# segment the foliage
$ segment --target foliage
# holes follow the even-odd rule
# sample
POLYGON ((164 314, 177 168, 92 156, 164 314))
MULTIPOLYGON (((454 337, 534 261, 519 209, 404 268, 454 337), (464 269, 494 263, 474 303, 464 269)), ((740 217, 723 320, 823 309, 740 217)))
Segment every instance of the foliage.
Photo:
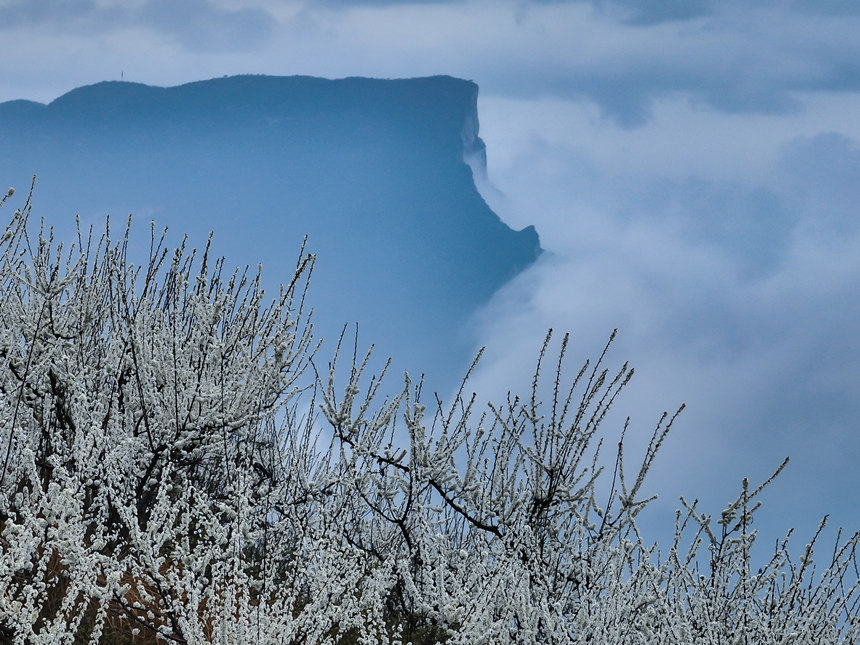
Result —
POLYGON ((0 273, 0 638, 17 643, 499 643, 851 643, 859 640, 856 535, 838 542, 826 567, 817 573, 810 544, 794 559, 786 537, 763 568, 752 567, 753 517, 763 485, 751 491, 748 483, 715 523, 692 502, 678 513, 674 542, 664 551, 646 543, 635 525, 646 475, 677 415, 663 415, 638 468, 626 470, 623 433, 607 476, 601 476, 601 423, 634 372, 626 364, 613 373, 604 368, 608 348, 564 387, 562 376, 567 337, 551 372, 549 404, 540 402, 548 345, 541 351, 530 395, 483 407, 463 389, 447 407, 437 400, 428 414, 419 384, 409 382, 389 397, 356 352, 345 371, 341 347, 322 374, 315 363, 312 332, 304 302, 313 256, 300 255, 292 281, 266 302, 259 277, 240 272, 223 277, 224 264, 185 246, 170 253, 154 233, 148 262, 137 268, 128 261, 128 226, 120 238, 82 236, 68 250, 43 229, 36 239, 27 230, 30 201, 13 215, 3 237, 0 273))

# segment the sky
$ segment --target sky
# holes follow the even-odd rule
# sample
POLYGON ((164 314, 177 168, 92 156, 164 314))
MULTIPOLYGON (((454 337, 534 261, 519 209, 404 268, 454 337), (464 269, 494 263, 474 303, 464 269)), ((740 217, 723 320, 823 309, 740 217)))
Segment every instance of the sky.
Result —
POLYGON ((598 356, 612 329, 619 329, 609 365, 630 361, 637 374, 606 424, 608 445, 614 444, 624 416, 631 416, 630 450, 641 449, 662 411, 687 405, 652 472, 650 491, 661 494, 653 509, 655 521, 668 522, 680 496, 699 499, 714 515, 738 493, 743 476, 760 483, 789 455, 792 463, 765 495, 759 526, 768 540, 795 526, 800 550, 824 514, 851 532, 860 528, 860 468, 860 322, 860 4, 838 0, 437 0, 181 0, 0 0, 0 101, 21 98, 46 102, 76 87, 109 79, 167 86, 231 74, 403 77, 447 74, 473 80, 480 86, 481 135, 487 144, 488 176, 479 189, 498 214, 514 228, 535 224, 547 253, 474 317, 472 333, 487 350, 471 386, 496 398, 509 389, 527 391, 546 329, 571 333, 570 364, 574 375, 581 359, 598 356))

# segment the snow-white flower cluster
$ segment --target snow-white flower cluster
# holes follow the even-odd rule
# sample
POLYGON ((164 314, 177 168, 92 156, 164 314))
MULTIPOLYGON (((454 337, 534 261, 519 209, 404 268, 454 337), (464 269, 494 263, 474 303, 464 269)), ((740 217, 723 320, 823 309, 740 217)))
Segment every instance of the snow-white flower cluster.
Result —
POLYGON ((547 347, 541 352, 531 396, 482 407, 462 391, 453 404, 424 408, 420 386, 409 382, 395 395, 382 395, 381 378, 365 376, 366 362, 352 362, 345 388, 336 386, 337 356, 328 374, 318 374, 304 299, 313 256, 300 256, 294 277, 273 301, 265 301, 259 277, 240 272, 224 276, 222 262, 183 247, 171 253, 155 235, 149 260, 138 268, 128 261, 128 228, 121 238, 81 236, 73 247, 55 244, 50 233, 28 233, 29 201, 11 217, 0 245, 0 642, 22 643, 460 643, 850 643, 860 641, 855 535, 838 543, 825 567, 816 569, 811 556, 818 537, 794 558, 787 538, 763 566, 752 566, 753 517, 763 485, 751 491, 748 484, 715 524, 692 503, 678 513, 674 541, 661 549, 644 541, 637 528, 643 482, 675 416, 662 418, 633 477, 625 468, 623 439, 612 467, 601 477, 601 422, 633 370, 606 371, 604 354, 565 387, 561 377, 566 338, 554 370, 549 404, 538 401, 547 347))

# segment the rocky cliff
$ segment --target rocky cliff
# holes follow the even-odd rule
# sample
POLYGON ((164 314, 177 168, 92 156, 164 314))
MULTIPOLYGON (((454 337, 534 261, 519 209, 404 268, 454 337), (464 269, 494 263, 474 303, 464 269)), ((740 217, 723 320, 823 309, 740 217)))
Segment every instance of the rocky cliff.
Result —
POLYGON ((310 295, 321 334, 331 336, 345 323, 360 322, 362 344, 376 342, 384 353, 398 356, 401 367, 453 375, 466 361, 470 340, 460 332, 469 315, 506 281, 534 261, 540 250, 535 230, 512 231, 487 206, 477 191, 465 155, 479 169, 486 157, 478 132, 477 85, 449 77, 396 80, 239 76, 164 88, 110 81, 74 90, 46 105, 21 100, 0 104, 0 180, 21 190, 38 174, 34 211, 67 235, 74 215, 98 225, 106 214, 121 220, 133 213, 139 238, 148 243, 149 220, 202 244, 208 231, 215 230, 215 249, 235 265, 262 263, 270 284, 288 276, 304 235, 319 257, 310 295))

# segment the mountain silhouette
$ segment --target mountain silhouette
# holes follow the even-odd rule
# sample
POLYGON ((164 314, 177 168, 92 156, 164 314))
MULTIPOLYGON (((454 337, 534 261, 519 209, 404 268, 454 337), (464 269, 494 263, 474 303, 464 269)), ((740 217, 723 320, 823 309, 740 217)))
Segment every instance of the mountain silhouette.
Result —
POLYGON ((477 192, 468 159, 480 170, 484 161, 484 145, 478 136, 477 84, 449 77, 391 80, 352 78, 333 80, 305 77, 236 76, 165 88, 125 82, 105 82, 75 89, 46 105, 28 101, 0 103, 0 180, 21 190, 38 174, 33 213, 58 229, 58 238, 72 235, 75 214, 98 231, 109 214, 116 229, 131 212, 138 253, 148 250, 150 220, 178 235, 188 233, 192 244, 202 246, 209 231, 215 231, 214 250, 234 266, 262 264, 268 286, 289 280, 304 236, 308 235, 308 249, 318 255, 310 293, 317 333, 326 339, 322 355, 329 356, 342 325, 359 322, 361 347, 376 342, 380 353, 397 357, 396 367, 435 374, 437 383, 448 385, 468 362, 472 340, 464 330, 471 314, 507 281, 535 260, 541 249, 533 227, 514 232, 493 213, 477 192))

